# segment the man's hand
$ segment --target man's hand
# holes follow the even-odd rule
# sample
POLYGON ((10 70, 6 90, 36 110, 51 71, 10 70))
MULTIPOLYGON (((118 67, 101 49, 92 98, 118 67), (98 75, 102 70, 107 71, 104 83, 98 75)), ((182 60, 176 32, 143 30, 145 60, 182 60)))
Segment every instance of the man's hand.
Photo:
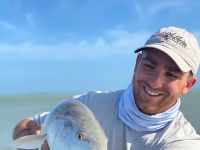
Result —
POLYGON ((16 139, 23 136, 28 135, 38 135, 40 134, 41 126, 38 126, 36 122, 33 119, 29 118, 30 119, 25 119, 18 123, 14 129, 13 134, 13 139, 16 139))
MULTIPOLYGON (((29 119, 25 119, 21 121, 15 126, 12 137, 13 139, 14 140, 20 137, 27 135, 38 135, 40 134, 41 126, 37 125, 37 123, 31 118, 27 118, 29 119)), ((41 149, 44 150, 49 150, 47 149, 41 149)))

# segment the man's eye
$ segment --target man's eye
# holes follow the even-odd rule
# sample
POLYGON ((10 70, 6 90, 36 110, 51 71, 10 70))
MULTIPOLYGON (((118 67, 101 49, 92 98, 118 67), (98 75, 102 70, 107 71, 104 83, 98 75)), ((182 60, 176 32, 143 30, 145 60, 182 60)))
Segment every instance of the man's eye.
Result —
POLYGON ((169 72, 168 71, 167 76, 173 78, 178 78, 177 75, 176 75, 172 73, 169 72))
POLYGON ((152 65, 148 64, 144 64, 145 67, 149 69, 153 69, 154 67, 152 65))

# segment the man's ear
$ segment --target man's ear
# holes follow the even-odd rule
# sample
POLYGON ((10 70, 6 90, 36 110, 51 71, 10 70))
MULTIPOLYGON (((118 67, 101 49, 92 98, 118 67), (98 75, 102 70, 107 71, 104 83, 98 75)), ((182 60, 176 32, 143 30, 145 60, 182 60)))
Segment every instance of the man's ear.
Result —
POLYGON ((191 78, 190 76, 186 84, 186 85, 183 90, 183 94, 186 94, 193 86, 196 82, 196 80, 197 80, 195 76, 191 76, 191 78))
POLYGON ((142 57, 142 54, 140 52, 137 56, 134 70, 135 73, 135 69, 136 70, 139 63, 142 57))

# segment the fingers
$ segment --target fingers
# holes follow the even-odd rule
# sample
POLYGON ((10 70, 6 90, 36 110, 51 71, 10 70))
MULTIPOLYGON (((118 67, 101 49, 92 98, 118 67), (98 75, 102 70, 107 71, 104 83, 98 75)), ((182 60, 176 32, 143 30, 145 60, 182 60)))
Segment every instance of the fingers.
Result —
POLYGON ((25 135, 30 135, 34 134, 36 135, 40 134, 41 126, 38 126, 36 122, 32 119, 25 119, 23 120, 17 124, 15 128, 14 127, 13 136, 12 135, 13 139, 15 139, 25 135))
MULTIPOLYGON (((38 126, 36 122, 31 118, 27 118, 29 119, 25 119, 21 121, 15 126, 12 137, 13 139, 14 140, 20 137, 27 135, 38 135, 40 134, 41 126, 38 126)), ((21 150, 23 149, 18 149, 21 150)), ((36 150, 38 150, 37 148, 36 150)))

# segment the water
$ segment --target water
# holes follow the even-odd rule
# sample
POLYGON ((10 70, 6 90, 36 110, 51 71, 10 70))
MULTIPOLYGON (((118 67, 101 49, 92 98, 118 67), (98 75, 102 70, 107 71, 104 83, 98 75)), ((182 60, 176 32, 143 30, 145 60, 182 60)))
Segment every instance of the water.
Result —
MULTIPOLYGON (((66 98, 71 97, 72 94, 62 94, 58 95, 54 94, 37 94, 33 95, 29 94, 30 95, 1 95, 0 98, 0 119, 1 117, 0 124, 0 150, 15 150, 9 145, 11 145, 12 137, 12 132, 15 125, 21 120, 28 117, 32 116, 37 113, 45 111, 48 111, 52 108, 62 100, 66 98)), ((200 133, 200 117, 199 119, 200 111, 200 101, 198 98, 200 97, 200 93, 198 91, 189 93, 189 95, 182 98, 181 109, 183 112, 186 118, 189 120, 199 133, 200 133)))
POLYGON ((16 124, 21 120, 25 118, 27 118, 34 115, 35 114, 45 111, 49 111, 51 109, 62 100, 70 96, 71 95, 64 94, 56 95, 42 94, 38 94, 36 95, 17 95, 7 96, 9 95, 0 96, 0 119, 1 117, 0 124, 0 150, 15 150, 9 145, 11 145, 12 137, 12 132, 16 124))

